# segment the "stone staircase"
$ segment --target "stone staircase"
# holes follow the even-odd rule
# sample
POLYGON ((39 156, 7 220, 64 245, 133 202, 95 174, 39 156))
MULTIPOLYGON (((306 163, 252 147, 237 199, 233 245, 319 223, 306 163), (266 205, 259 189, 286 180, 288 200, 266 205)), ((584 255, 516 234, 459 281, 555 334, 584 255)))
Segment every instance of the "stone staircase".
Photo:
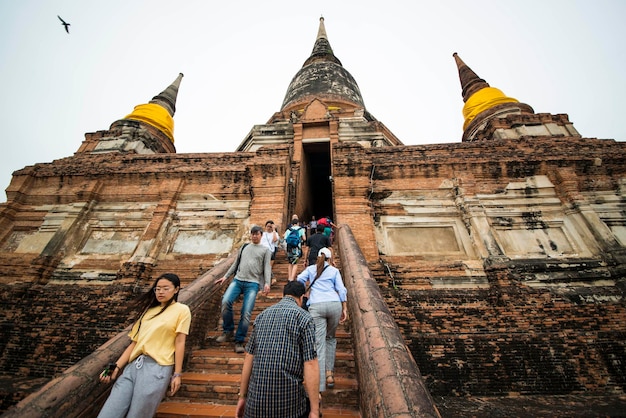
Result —
MULTIPOLYGON (((194 349, 184 369, 182 387, 176 395, 163 401, 157 411, 156 418, 205 417, 234 417, 244 354, 235 354, 233 342, 218 343, 214 340, 221 334, 221 318, 214 318, 215 324, 211 326, 203 347, 194 349)), ((322 413, 324 418, 360 417, 359 406, 359 393, 349 324, 339 325, 337 333, 338 341, 335 368, 335 389, 328 389, 323 393, 322 413)), ((278 282, 272 286, 269 296, 258 295, 253 313, 252 320, 264 309, 278 302, 282 297, 282 290, 285 283, 287 267, 283 252, 279 252, 273 270, 278 282)), ((233 307, 236 325, 241 307, 241 299, 233 307)))

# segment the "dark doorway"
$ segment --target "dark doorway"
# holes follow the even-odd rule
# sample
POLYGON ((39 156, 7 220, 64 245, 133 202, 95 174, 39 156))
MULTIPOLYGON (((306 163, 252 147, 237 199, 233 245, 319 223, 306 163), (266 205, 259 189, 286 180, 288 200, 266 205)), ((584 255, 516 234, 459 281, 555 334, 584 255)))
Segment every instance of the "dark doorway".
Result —
POLYGON ((308 190, 308 206, 305 214, 307 221, 312 216, 318 218, 329 215, 333 220, 332 187, 330 157, 330 142, 317 142, 315 143, 303 144, 304 155, 306 160, 307 174, 305 179, 308 190))

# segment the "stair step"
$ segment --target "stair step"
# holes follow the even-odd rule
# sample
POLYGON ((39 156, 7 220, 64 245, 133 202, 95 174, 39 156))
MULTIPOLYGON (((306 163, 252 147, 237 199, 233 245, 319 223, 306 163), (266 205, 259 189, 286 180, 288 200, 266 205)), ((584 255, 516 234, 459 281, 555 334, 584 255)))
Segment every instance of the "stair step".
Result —
POLYGON ((244 356, 239 354, 234 353, 233 348, 229 346, 228 351, 222 348, 215 348, 198 350, 194 350, 189 361, 188 371, 205 370, 208 368, 216 368, 225 373, 241 373, 241 369, 243 365, 244 356))
MULTIPOLYGON (((195 418, 235 417, 236 405, 223 405, 200 403, 186 402, 182 401, 174 402, 166 401, 160 405, 156 415, 157 418, 180 418, 184 417, 195 418)), ((357 417, 361 416, 357 409, 346 407, 337 407, 335 406, 326 408, 323 405, 322 412, 324 418, 334 418, 357 417)))
MULTIPOLYGON (((240 383, 241 375, 232 373, 208 373, 184 372, 182 378, 184 384, 187 385, 191 384, 196 385, 200 384, 209 386, 214 385, 232 385, 238 388, 240 383)), ((335 375, 335 385, 334 389, 328 389, 329 392, 344 390, 357 389, 358 387, 357 379, 354 377, 346 377, 335 375)))
POLYGON ((241 377, 241 373, 237 374, 231 373, 204 373, 184 372, 183 375, 183 380, 185 384, 205 384, 209 385, 226 384, 230 384, 239 385, 241 377))
MULTIPOLYGON (((190 361, 192 362, 208 363, 212 364, 227 365, 231 363, 241 365, 243 362, 243 355, 235 353, 232 346, 228 345, 227 347, 211 348, 194 350, 190 361)), ((336 352, 336 359, 353 360, 354 358, 352 351, 342 350, 336 352)))
MULTIPOLYGON (((182 386, 176 396, 167 399, 160 404, 156 414, 157 418, 173 418, 190 417, 197 418, 234 417, 241 378, 241 371, 245 355, 234 353, 234 342, 219 343, 214 340, 222 333, 221 324, 216 323, 214 328, 207 333, 206 339, 201 348, 195 348, 190 355, 182 379, 182 386)), ((335 368, 335 387, 324 392, 322 411, 324 418, 361 417, 358 405, 359 393, 351 335, 346 326, 339 326, 336 333, 337 345, 335 368)), ((270 293, 266 296, 259 293, 252 315, 252 321, 266 308, 275 304, 281 300, 283 288, 286 283, 281 274, 278 282, 272 286, 270 293)), ((238 316, 241 308, 241 298, 233 306, 235 325, 239 322, 238 316)), ((286 267, 277 262, 273 270, 283 272, 286 267)))
MULTIPOLYGON (((173 401, 184 399, 192 400, 195 402, 205 402, 210 403, 219 402, 223 404, 236 404, 240 385, 240 375, 234 374, 226 374, 218 375, 210 373, 183 373, 183 385, 177 395, 168 400, 173 401)), ((345 406, 356 407, 358 403, 358 383, 355 377, 343 377, 335 376, 335 388, 324 391, 324 398, 329 406, 345 406)))
MULTIPOLYGON (((341 324, 337 329, 335 335, 338 341, 345 340, 351 340, 351 335, 341 324)), ((211 343, 217 344, 219 347, 219 344, 230 344, 233 342, 227 343, 218 343, 213 340, 222 334, 221 328, 219 329, 211 330, 207 332, 207 340, 211 340, 211 343)), ((238 316, 236 311, 235 314, 235 324, 239 323, 238 322, 238 316)), ((273 303, 269 305, 273 305, 273 303)), ((234 305, 237 306, 237 304, 234 305)), ((255 308, 256 311, 256 305, 255 308)))
POLYGON ((235 415, 236 405, 222 405, 203 403, 197 403, 177 401, 177 402, 166 401, 161 403, 157 411, 156 416, 158 418, 178 418, 185 417, 202 418, 225 417, 234 417, 235 415))

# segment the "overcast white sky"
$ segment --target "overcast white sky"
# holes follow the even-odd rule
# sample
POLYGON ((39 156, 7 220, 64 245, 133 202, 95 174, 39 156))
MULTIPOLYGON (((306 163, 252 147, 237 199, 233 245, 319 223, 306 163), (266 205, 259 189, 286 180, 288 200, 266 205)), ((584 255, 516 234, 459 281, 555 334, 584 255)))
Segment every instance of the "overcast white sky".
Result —
MULTIPOLYGON (((264 124, 280 107, 288 85, 313 49, 321 15, 334 53, 358 83, 367 109, 406 145, 460 142, 462 131, 462 99, 457 70, 452 55, 455 51, 481 77, 504 93, 532 106, 537 113, 567 113, 582 136, 626 140, 625 104, 626 88, 626 0, 473 0, 377 0, 257 1, 139 0, 0 0, 0 78, 4 87, 0 90, 3 150, 0 156, 0 187, 8 188, 12 172, 26 166, 70 156, 79 148, 85 133, 104 130, 167 87, 181 71, 185 74, 179 91, 175 121, 175 145, 179 153, 233 151, 255 124, 264 124), (65 33, 57 14, 70 23, 70 34, 65 33)), ((6 195, 0 191, 0 201, 6 201, 6 195)))

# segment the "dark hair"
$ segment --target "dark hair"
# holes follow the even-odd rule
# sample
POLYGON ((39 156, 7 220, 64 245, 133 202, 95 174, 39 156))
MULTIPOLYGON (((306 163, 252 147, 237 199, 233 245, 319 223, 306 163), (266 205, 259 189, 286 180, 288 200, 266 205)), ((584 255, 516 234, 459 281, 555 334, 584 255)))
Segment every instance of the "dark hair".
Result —
POLYGON ((263 231, 263 229, 259 226, 257 225, 255 225, 251 228, 250 233, 253 234, 262 233, 263 231))
POLYGON ((317 257, 316 262, 316 279, 319 278, 324 270, 324 266, 326 259, 326 255, 322 254, 317 257))
POLYGON ((275 223, 271 220, 267 220, 269 221, 266 221, 265 226, 267 226, 269 224, 273 224, 275 223))
POLYGON ((289 282, 284 286, 283 292, 283 296, 287 296, 288 295, 293 296, 297 298, 301 297, 305 292, 306 290, 304 284, 298 281, 294 280, 289 282))
MULTIPOLYGON (((139 323, 138 332, 145 313, 151 308, 160 305, 160 302, 157 300, 155 290, 157 284, 161 279, 165 279, 171 282, 174 286, 176 288, 180 289, 180 279, 175 273, 165 273, 156 278, 149 290, 149 291, 140 296, 136 302, 136 306, 141 313, 138 319, 139 323)), ((160 314, 178 299, 179 290, 176 291, 171 299, 167 301, 160 311, 151 318, 147 319, 152 319, 160 314)))
POLYGON ((325 226, 322 224, 318 224, 316 227, 316 231, 319 232, 324 232, 325 226))
POLYGON ((291 220, 291 224, 294 225, 295 225, 299 224, 299 220, 296 218, 295 218, 291 220))

